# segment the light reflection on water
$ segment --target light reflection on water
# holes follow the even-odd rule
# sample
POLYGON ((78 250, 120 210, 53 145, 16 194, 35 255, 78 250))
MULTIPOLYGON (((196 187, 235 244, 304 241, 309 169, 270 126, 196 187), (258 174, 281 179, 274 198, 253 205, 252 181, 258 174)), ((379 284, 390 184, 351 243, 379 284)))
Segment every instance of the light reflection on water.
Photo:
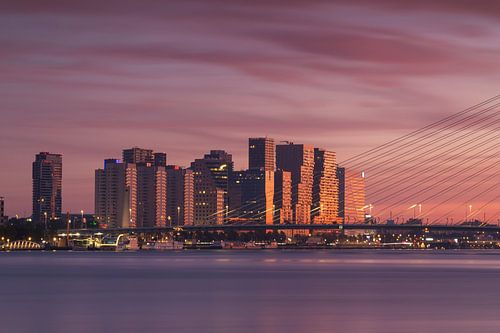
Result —
POLYGON ((64 252, 0 253, 0 332, 152 332, 323 332, 500 332, 500 251, 295 251, 194 251, 162 253, 74 253, 64 252))

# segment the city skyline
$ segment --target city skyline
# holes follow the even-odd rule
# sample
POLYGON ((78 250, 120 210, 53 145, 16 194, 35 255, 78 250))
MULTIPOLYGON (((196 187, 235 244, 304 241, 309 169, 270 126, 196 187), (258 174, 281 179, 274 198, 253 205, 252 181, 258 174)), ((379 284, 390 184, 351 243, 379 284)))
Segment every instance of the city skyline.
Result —
POLYGON ((246 164, 245 140, 254 135, 269 135, 278 141, 293 137, 294 141, 314 144, 337 152, 339 162, 495 94, 495 56, 500 34, 491 14, 499 6, 465 6, 452 1, 436 3, 407 2, 405 7, 390 1, 363 1, 359 6, 346 2, 294 1, 285 7, 273 2, 257 2, 250 7, 241 1, 217 1, 209 8, 201 1, 171 2, 167 5, 147 2, 140 6, 114 2, 59 3, 53 7, 33 0, 1 4, 2 31, 13 31, 0 36, 3 44, 1 68, 5 87, 0 93, 3 101, 2 122, 6 125, 0 133, 0 154, 10 157, 2 163, 0 181, 10 215, 29 213, 30 188, 29 167, 31 156, 40 151, 62 152, 65 157, 65 205, 72 211, 92 208, 92 170, 111 152, 135 145, 168 152, 170 159, 186 167, 194 156, 199 156, 213 148, 231 151, 238 168, 246 164), (225 19, 228 14, 246 23, 225 19), (176 31, 165 35, 160 31, 176 31))

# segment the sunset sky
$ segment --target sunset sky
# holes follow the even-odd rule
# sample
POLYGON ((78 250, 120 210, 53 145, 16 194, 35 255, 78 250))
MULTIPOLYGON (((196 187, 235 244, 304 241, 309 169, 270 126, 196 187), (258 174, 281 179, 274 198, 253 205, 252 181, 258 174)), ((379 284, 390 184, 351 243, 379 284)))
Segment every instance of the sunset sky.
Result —
POLYGON ((312 144, 336 151, 341 161, 497 94, 500 81, 500 1, 375 1, 324 1, 310 0, 284 1, 203 0, 135 1, 69 1, 18 0, 0 2, 0 195, 6 198, 7 214, 31 215, 31 164, 37 152, 46 151, 64 154, 63 211, 93 211, 94 169, 102 166, 104 158, 120 157, 122 148, 137 146, 167 152, 169 164, 187 165, 211 149, 224 149, 233 154, 237 168, 246 167, 247 137, 268 135, 276 139, 312 144))

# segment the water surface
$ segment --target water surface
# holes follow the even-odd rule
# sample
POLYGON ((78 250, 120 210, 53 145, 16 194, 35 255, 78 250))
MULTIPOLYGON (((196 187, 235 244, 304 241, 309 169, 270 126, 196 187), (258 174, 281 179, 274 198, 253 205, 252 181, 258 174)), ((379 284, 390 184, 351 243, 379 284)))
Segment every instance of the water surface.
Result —
POLYGON ((155 253, 44 252, 19 253, 0 253, 0 323, 2 332, 238 332, 361 332, 365 333, 376 332, 500 332, 500 251, 372 251, 368 250, 334 251, 259 250, 255 251, 191 251, 155 253))

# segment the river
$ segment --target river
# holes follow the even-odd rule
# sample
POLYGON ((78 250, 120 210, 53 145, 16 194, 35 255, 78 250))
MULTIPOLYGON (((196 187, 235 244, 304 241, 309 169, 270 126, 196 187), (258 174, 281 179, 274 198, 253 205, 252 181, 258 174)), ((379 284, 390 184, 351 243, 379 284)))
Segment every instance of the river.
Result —
POLYGON ((106 253, 102 252, 24 252, 0 253, 0 332, 239 332, 286 333, 305 332, 399 332, 454 332, 500 332, 500 251, 490 250, 465 251, 343 250, 267 250, 245 251, 206 251, 106 253))

